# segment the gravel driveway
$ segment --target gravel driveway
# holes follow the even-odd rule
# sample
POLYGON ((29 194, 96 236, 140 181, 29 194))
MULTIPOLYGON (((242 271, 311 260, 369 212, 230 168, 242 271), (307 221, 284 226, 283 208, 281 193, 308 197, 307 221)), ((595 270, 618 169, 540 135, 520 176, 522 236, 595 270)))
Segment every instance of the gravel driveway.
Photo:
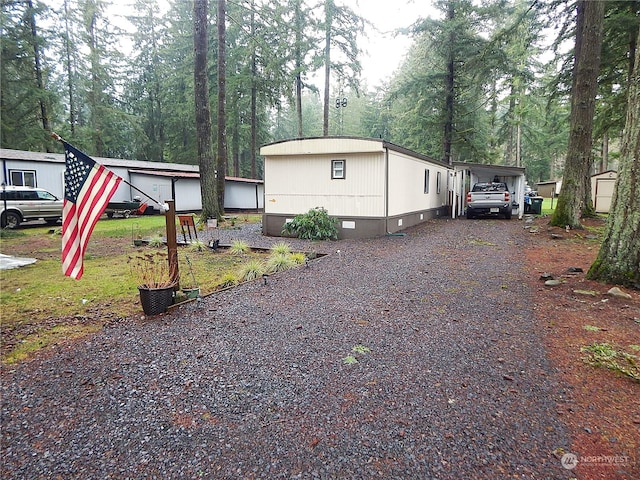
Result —
MULTIPOLYGON (((2 382, 2 478, 38 479, 171 478, 271 479, 280 478, 364 479, 381 478, 431 479, 571 478, 552 452, 560 446, 568 451, 568 439, 556 414, 556 402, 562 399, 562 386, 557 384, 541 341, 541 328, 533 323, 530 294, 519 253, 525 242, 522 223, 516 220, 435 220, 406 231, 406 235, 365 240, 315 243, 292 241, 299 248, 330 254, 303 267, 210 296, 161 317, 123 322, 74 344, 47 352, 10 370, 4 367, 2 382)), ((222 244, 243 236, 261 247, 282 239, 258 237, 254 227, 220 233, 222 244)))

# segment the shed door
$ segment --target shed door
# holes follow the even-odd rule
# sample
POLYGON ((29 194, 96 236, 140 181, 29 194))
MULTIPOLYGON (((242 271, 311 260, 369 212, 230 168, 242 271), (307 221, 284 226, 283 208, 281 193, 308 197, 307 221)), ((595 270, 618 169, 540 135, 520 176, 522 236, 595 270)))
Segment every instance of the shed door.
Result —
POLYGON ((608 213, 610 208, 615 185, 615 179, 596 179, 596 190, 594 202, 595 204, 595 211, 598 213, 608 213))
POLYGON ((164 202, 167 200, 171 200, 172 198, 171 184, 159 184, 158 187, 158 192, 159 200, 160 202, 164 202))

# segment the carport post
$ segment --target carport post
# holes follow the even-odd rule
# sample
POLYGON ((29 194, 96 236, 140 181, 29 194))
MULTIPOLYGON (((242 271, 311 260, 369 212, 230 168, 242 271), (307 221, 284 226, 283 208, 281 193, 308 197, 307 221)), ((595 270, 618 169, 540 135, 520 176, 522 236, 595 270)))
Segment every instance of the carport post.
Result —
POLYGON ((175 282, 174 290, 179 290, 179 270, 177 250, 177 238, 175 214, 175 200, 167 200, 168 209, 165 213, 166 225, 166 231, 168 255, 169 271, 170 278, 175 282))

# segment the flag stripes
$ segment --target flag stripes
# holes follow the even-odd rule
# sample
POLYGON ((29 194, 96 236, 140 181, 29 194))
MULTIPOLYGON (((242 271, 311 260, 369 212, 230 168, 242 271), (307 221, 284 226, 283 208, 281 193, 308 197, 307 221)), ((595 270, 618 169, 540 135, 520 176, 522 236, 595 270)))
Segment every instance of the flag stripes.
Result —
POLYGON ((63 204, 62 268, 64 275, 80 280, 84 272, 83 261, 86 247, 95 225, 107 206, 108 202, 116 191, 122 179, 78 150, 68 144, 63 142, 65 146, 66 160, 65 183, 65 196, 63 204))

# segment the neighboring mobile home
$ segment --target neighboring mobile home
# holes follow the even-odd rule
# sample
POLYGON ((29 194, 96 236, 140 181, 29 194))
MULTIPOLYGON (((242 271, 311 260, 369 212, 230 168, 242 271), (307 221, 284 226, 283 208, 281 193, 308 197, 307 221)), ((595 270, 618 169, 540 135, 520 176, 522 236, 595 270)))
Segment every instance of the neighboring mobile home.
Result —
POLYGON ((322 207, 339 220, 339 238, 365 238, 394 233, 432 218, 450 214, 450 201, 453 185, 450 180, 453 170, 446 164, 382 140, 350 137, 323 137, 288 140, 265 145, 259 152, 264 156, 265 198, 263 221, 263 234, 279 237, 284 224, 295 216, 317 207, 322 207))
MULTIPOLYGON (((125 160, 93 157, 95 161, 104 165, 115 173, 159 202, 174 199, 177 211, 197 211, 202 210, 199 169, 197 165, 125 160)), ((64 192, 64 179, 65 159, 63 154, 32 152, 7 149, 0 149, 0 160, 2 164, 2 181, 7 185, 26 185, 43 188, 62 199, 64 192)), ((264 189, 263 180, 244 179, 233 177, 225 177, 225 209, 254 211, 263 209, 264 189)), ((142 195, 128 185, 122 182, 114 196, 112 201, 130 201, 133 197, 142 195)), ((153 202, 149 205, 158 208, 153 202)))

